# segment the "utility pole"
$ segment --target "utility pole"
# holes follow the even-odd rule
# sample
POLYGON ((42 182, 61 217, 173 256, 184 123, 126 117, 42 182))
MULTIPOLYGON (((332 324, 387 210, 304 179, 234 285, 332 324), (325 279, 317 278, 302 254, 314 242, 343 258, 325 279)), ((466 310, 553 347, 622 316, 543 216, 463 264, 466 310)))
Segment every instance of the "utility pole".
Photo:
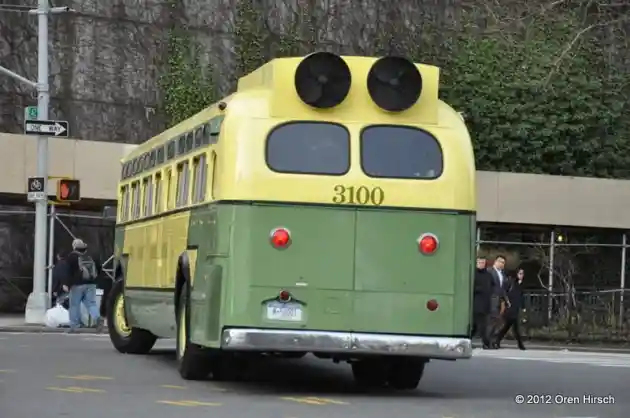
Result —
MULTIPOLYGON (((47 199, 36 200, 33 277, 33 292, 28 296, 25 313, 25 323, 30 324, 43 324, 47 305, 46 280, 46 254, 47 216, 48 204, 47 199)), ((48 120, 49 103, 50 99, 49 84, 48 18, 50 14, 62 13, 74 11, 68 7, 49 7, 49 0, 38 0, 38 8, 29 10, 28 14, 36 14, 38 18, 38 71, 37 84, 5 68, 0 66, 0 71, 28 85, 37 89, 38 97, 38 120, 48 120)), ((47 185, 48 173, 48 136, 38 136, 37 143, 37 176, 44 179, 44 190, 48 193, 47 185)))

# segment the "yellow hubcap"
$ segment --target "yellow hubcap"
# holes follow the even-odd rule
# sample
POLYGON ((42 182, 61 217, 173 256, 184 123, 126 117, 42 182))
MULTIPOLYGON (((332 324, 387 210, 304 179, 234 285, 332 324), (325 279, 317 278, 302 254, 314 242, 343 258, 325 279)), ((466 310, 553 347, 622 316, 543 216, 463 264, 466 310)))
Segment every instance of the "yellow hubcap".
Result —
POLYGON ((178 348, 178 352, 180 359, 184 356, 186 344, 186 337, 187 339, 185 323, 186 325, 186 311, 184 307, 180 311, 179 320, 179 324, 180 324, 179 328, 178 337, 179 341, 178 348))
POLYGON ((125 337, 130 336, 131 330, 127 324, 125 315, 124 304, 124 299, 123 295, 119 295, 116 301, 114 312, 114 318, 115 322, 114 325, 117 332, 121 336, 125 337))

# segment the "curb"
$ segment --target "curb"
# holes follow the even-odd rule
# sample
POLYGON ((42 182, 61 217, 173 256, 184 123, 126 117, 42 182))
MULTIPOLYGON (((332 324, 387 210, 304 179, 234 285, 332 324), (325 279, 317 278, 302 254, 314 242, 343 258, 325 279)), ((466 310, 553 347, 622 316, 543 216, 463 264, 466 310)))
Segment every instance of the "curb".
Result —
MULTIPOLYGON (((17 325, 15 326, 0 326, 0 333, 30 333, 53 334, 63 334, 68 332, 69 328, 51 328, 43 326, 35 325, 17 325)), ((77 334, 99 335, 106 334, 108 329, 105 327, 102 332, 103 333, 98 334, 94 328, 81 328, 76 331, 77 334)))
MULTIPOLYGON (((630 354, 630 348, 623 348, 588 346, 573 346, 549 345, 529 344, 525 343, 526 349, 533 351, 557 351, 578 352, 601 353, 609 353, 630 354)), ((516 344, 502 344, 502 348, 514 349, 518 348, 516 344)), ((479 344, 473 344, 473 349, 481 349, 483 345, 479 344)))

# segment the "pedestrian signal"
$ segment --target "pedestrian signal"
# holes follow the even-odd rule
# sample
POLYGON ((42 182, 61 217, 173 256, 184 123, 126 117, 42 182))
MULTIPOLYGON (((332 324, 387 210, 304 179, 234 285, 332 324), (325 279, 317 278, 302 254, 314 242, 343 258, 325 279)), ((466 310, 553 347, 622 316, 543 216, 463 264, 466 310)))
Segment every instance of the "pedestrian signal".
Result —
POLYGON ((75 179, 62 179, 58 181, 57 190, 57 200, 61 202, 76 202, 80 200, 80 181, 75 179))

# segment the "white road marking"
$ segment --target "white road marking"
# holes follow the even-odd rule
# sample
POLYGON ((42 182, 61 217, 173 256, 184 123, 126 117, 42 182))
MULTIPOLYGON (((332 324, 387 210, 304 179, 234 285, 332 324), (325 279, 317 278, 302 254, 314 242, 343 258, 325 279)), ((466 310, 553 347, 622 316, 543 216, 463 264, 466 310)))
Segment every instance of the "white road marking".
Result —
POLYGON ((630 354, 622 353, 604 353, 582 352, 532 350, 528 351, 523 351, 511 349, 501 349, 499 350, 476 350, 472 353, 474 357, 490 358, 505 360, 526 361, 535 361, 560 364, 578 364, 602 367, 611 367, 630 368, 630 354))

